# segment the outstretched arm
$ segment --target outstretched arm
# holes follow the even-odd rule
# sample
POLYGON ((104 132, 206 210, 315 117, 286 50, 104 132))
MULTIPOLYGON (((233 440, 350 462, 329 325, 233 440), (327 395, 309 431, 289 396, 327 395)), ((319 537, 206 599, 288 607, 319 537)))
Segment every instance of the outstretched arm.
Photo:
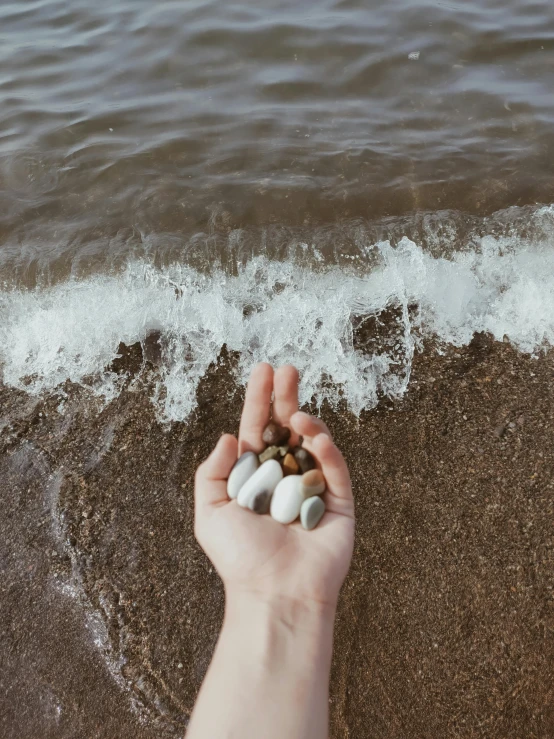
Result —
POLYGON ((210 457, 198 470, 196 482, 196 535, 224 581, 226 598, 225 617, 215 654, 196 703, 187 734, 188 739, 235 738, 245 739, 324 739, 328 732, 328 694, 334 620, 338 594, 348 568, 353 546, 354 510, 348 470, 324 423, 298 411, 297 372, 293 367, 281 367, 275 374, 269 365, 259 365, 254 371, 248 387, 238 443, 233 436, 223 436, 210 457), (315 456, 327 480, 326 513, 317 529, 306 532, 298 523, 286 527, 267 516, 256 516, 226 498, 226 480, 239 452, 263 449, 261 433, 269 418, 272 389, 274 393, 273 418, 293 430, 293 437, 304 436, 304 444, 315 456))
POLYGON ((327 736, 329 675, 331 659, 334 612, 305 604, 276 599, 273 603, 256 597, 228 596, 224 623, 213 659, 199 696, 186 738, 205 739, 209 737, 247 739, 284 739, 323 739, 327 736))

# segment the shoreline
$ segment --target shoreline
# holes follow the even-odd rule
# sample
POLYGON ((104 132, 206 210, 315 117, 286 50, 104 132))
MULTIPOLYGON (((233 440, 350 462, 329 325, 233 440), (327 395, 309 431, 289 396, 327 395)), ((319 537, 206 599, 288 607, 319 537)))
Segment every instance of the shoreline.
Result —
MULTIPOLYGON (((554 428, 553 351, 535 360, 479 334, 469 346, 438 356, 428 352, 415 356, 410 389, 401 401, 386 400, 357 419, 345 411, 322 412, 350 466, 357 504, 357 531, 353 565, 340 599, 331 685, 331 736, 400 738, 487 737, 545 737, 553 735, 554 613, 554 428)), ((13 425, 2 429, 2 505, 6 514, 0 526, 1 556, 7 567, 2 602, 4 681, 9 688, 0 703, 0 723, 5 737, 64 736, 180 737, 211 656, 222 617, 223 593, 216 574, 193 539, 193 472, 221 434, 238 430, 241 392, 235 390, 227 361, 211 367, 198 388, 198 408, 188 423, 161 427, 144 388, 127 389, 102 411, 84 390, 70 386, 64 415, 58 413, 59 398, 51 395, 39 400, 1 386, 3 417, 13 425), (66 639, 61 625, 71 624, 66 639)))

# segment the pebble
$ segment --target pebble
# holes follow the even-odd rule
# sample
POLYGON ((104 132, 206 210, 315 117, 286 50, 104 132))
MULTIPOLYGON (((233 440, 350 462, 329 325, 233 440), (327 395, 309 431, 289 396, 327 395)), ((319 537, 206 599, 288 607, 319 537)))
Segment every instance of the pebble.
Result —
POLYGON ((275 445, 278 446, 286 444, 289 441, 291 432, 289 428, 283 427, 272 421, 264 429, 262 436, 264 443, 271 446, 275 445))
POLYGON ((287 453, 283 460, 283 470, 285 475, 289 475, 293 474, 295 475, 299 473, 299 467, 297 462, 293 454, 287 453))
POLYGON ((247 508, 251 506, 251 502, 258 493, 265 491, 273 492, 278 484, 283 479, 283 472, 280 463, 275 460, 268 460, 261 465, 251 477, 247 480, 238 493, 237 501, 240 506, 247 508))
POLYGON ((300 514, 301 523, 304 529, 311 530, 317 526, 325 512, 325 505, 323 501, 319 496, 307 498, 302 504, 300 514))
POLYGON ((299 475, 289 475, 281 480, 275 489, 271 501, 270 512, 273 519, 283 524, 289 524, 296 520, 299 515, 303 500, 300 484, 301 478, 299 475))
POLYGON ((260 463, 264 463, 266 461, 270 459, 277 459, 283 457, 288 453, 289 447, 287 446, 274 446, 270 446, 258 455, 260 463))
POLYGON ((237 461, 233 467, 229 476, 227 484, 227 491, 229 498, 233 499, 237 498, 239 491, 249 478, 255 473, 259 466, 258 457, 254 452, 249 451, 243 454, 237 461))
POLYGON ((272 492, 268 490, 263 490, 258 493, 251 499, 249 507, 253 512, 261 515, 265 515, 269 512, 272 496, 272 492))
POLYGON ((316 468, 316 463, 314 457, 305 449, 301 447, 295 447, 292 451, 302 474, 316 468))
POLYGON ((318 496, 325 492, 326 486, 325 478, 320 470, 314 469, 301 476, 301 489, 304 499, 307 499, 314 496, 318 496))

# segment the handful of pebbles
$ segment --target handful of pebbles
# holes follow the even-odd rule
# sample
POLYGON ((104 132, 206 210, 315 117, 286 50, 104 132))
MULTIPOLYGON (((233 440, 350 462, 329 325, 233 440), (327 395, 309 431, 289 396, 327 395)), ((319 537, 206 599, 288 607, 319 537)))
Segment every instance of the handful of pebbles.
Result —
POLYGON ((323 474, 316 466, 315 458, 301 446, 292 447, 288 444, 291 430, 272 421, 265 427, 262 438, 267 448, 258 455, 253 452, 246 452, 237 460, 228 478, 227 491, 230 499, 236 499, 239 505, 261 515, 269 513, 274 520, 284 524, 293 523, 299 516, 303 529, 310 530, 317 526, 325 511, 325 504, 320 496, 325 492, 326 484, 323 474))

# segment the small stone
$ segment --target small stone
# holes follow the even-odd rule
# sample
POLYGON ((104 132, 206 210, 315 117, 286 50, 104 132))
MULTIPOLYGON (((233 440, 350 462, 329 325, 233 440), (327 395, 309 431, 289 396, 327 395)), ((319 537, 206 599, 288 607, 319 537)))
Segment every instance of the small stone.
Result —
POLYGON ((284 457, 283 464, 283 470, 285 475, 295 475, 299 473, 299 466, 293 454, 289 453, 284 457))
POLYGON ((262 436, 263 442, 271 446, 274 445, 280 446, 286 444, 289 440, 291 432, 289 428, 283 427, 272 421, 265 427, 262 436))
POLYGON ((318 496, 325 492, 326 486, 325 478, 320 470, 314 469, 301 476, 301 491, 305 500, 306 499, 314 496, 318 496))
POLYGON ((305 473, 316 468, 316 463, 314 457, 305 449, 301 447, 295 447, 292 451, 300 469, 300 473, 305 473))
POLYGON ((249 507, 253 512, 261 515, 265 515, 269 512, 272 495, 273 493, 269 490, 263 490, 258 493, 252 498, 250 502, 249 507))
POLYGON ((301 523, 304 529, 311 530, 317 526, 325 512, 325 505, 323 501, 319 496, 307 498, 302 504, 300 514, 301 523))
POLYGON ((258 455, 259 463, 263 463, 271 459, 277 459, 283 457, 288 453, 289 447, 287 446, 270 446, 258 455))
POLYGON ((259 461, 263 464, 265 462, 272 459, 277 459, 280 455, 279 447, 274 445, 268 447, 262 452, 258 456, 259 461))
POLYGON ((300 512, 301 506, 303 502, 303 497, 300 488, 300 483, 301 477, 298 475, 289 475, 281 480, 275 489, 271 501, 270 512, 273 519, 284 524, 289 524, 296 520, 300 512))
POLYGON ((229 498, 233 499, 237 498, 239 491, 249 478, 255 473, 259 466, 257 455, 250 451, 243 454, 237 461, 233 467, 229 476, 227 484, 227 491, 229 498))
POLYGON ((239 492, 237 499, 238 504, 242 507, 249 508, 254 497, 259 493, 263 491, 268 491, 273 492, 278 484, 283 479, 283 472, 280 463, 275 460, 268 460, 261 465, 252 476, 248 479, 239 492))
POLYGON ((494 433, 498 438, 502 438, 505 434, 507 429, 507 423, 503 423, 501 424, 495 428, 494 433))

